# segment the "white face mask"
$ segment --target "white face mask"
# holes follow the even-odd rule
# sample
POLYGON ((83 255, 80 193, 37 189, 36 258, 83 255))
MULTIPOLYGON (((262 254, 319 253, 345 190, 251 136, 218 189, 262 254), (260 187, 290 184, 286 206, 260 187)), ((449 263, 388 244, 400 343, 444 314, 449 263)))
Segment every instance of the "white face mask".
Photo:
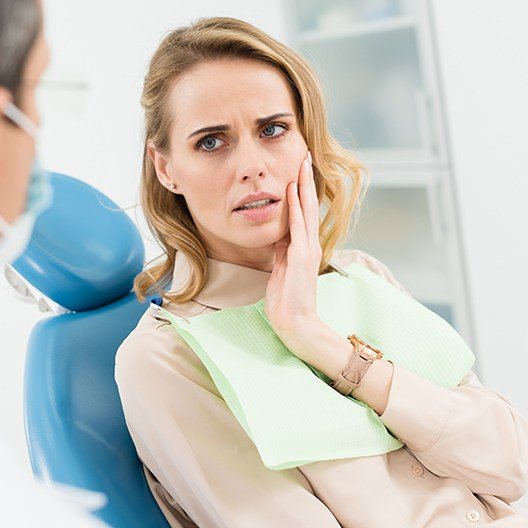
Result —
MULTIPOLYGON (((10 225, 0 214, 0 265, 13 262, 23 253, 29 243, 37 217, 52 204, 53 191, 49 173, 41 169, 36 159, 32 168, 26 199, 26 205, 24 210, 10 225)), ((13 104, 9 102, 3 110, 4 114, 37 142, 38 128, 28 117, 13 104)))

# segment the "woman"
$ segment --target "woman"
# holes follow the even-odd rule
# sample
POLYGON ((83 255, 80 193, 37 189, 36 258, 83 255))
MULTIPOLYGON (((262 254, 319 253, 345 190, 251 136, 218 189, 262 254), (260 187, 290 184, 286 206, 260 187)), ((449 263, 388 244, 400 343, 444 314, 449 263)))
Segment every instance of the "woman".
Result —
MULTIPOLYGON (((342 267, 356 261, 374 271, 407 294, 384 264, 362 251, 334 249, 346 237, 352 211, 361 201, 363 166, 328 134, 321 88, 311 67, 297 54, 248 23, 232 18, 205 18, 168 34, 152 57, 141 97, 147 123, 140 195, 147 221, 165 250, 165 260, 137 276, 134 289, 140 302, 151 292, 158 290, 168 311, 187 318, 225 308, 249 304, 265 297, 267 314, 275 331, 294 353, 335 379, 350 359, 350 346, 319 322, 314 307, 316 276, 331 271, 330 258, 342 267), (235 210, 243 203, 261 199, 263 191, 277 203, 249 211, 235 210), (323 201, 329 208, 319 223, 319 206, 323 201), (167 279, 172 279, 168 291, 162 289, 167 279)), ((281 471, 268 470, 263 464, 257 449, 229 409, 201 361, 171 325, 160 323, 149 309, 117 351, 115 375, 128 425, 151 490, 172 527, 279 527, 348 528, 405 527, 528 526, 528 520, 508 505, 522 496, 528 488, 528 422, 506 398, 483 386, 471 370, 454 390, 444 388, 384 359, 373 361, 353 395, 376 411, 385 425, 406 444, 401 449, 377 456, 321 461, 281 471)))

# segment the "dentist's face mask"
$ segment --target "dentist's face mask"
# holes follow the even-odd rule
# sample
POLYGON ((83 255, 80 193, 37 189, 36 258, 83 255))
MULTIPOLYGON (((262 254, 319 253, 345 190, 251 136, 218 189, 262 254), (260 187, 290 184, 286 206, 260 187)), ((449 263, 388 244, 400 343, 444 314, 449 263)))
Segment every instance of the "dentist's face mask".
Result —
MULTIPOLYGON (((26 205, 24 210, 10 225, 0 214, 0 265, 13 262, 24 252, 31 238, 37 217, 51 205, 53 193, 49 173, 41 169, 35 158, 31 173, 26 198, 26 205)), ((9 102, 2 112, 37 142, 38 128, 32 120, 13 104, 9 102)))

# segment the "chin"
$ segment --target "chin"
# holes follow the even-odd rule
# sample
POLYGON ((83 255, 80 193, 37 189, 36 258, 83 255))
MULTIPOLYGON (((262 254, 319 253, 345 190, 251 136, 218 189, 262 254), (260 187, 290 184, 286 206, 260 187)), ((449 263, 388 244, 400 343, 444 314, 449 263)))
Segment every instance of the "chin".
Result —
POLYGON ((251 226, 251 232, 242 234, 237 240, 238 244, 245 247, 255 249, 273 245, 281 239, 287 233, 277 225, 267 225, 265 226, 251 226))

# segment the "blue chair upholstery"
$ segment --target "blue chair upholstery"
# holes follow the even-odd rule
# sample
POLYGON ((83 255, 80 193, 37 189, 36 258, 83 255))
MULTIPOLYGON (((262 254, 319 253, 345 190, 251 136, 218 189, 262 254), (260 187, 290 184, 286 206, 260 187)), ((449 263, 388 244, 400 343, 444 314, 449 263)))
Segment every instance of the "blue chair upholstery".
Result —
POLYGON ((32 238, 26 250, 12 266, 23 278, 67 312, 41 319, 33 328, 28 342, 24 386, 24 409, 26 436, 33 473, 46 482, 55 481, 103 493, 108 497, 107 505, 93 514, 114 528, 169 528, 168 523, 148 488, 142 466, 126 426, 114 377, 114 361, 117 348, 133 329, 150 303, 139 303, 131 291, 134 277, 144 268, 144 248, 141 236, 130 218, 103 194, 87 184, 69 176, 51 173, 54 198, 53 205, 38 218, 32 238))

